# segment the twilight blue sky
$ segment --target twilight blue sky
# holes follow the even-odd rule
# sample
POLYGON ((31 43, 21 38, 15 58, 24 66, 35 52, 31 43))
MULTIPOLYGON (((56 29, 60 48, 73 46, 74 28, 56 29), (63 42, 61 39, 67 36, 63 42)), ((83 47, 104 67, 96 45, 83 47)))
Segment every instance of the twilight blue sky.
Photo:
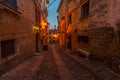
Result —
MULTIPOLYGON (((57 9, 59 5, 60 1, 61 0, 56 0, 55 1, 51 6, 47 5, 49 6, 48 9, 48 15, 47 19, 50 24, 50 28, 54 28, 54 25, 58 26, 56 25, 58 25, 57 18, 57 14, 58 16, 57 11, 57 9)), ((54 0, 48 0, 50 1, 49 4, 53 2, 54 0)))

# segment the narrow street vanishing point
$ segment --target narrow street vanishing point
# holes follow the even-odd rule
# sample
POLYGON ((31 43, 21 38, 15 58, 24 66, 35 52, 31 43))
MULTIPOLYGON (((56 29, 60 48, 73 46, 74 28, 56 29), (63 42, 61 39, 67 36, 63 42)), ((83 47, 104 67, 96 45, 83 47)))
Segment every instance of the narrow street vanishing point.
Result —
POLYGON ((0 80, 120 80, 120 0, 0 0, 0 80))
POLYGON ((12 69, 5 73, 6 74, 1 75, 0 80, 120 80, 120 75, 119 75, 108 68, 107 67, 106 65, 102 63, 97 61, 93 61, 88 59, 76 56, 75 54, 69 53, 69 51, 65 51, 56 44, 50 44, 48 48, 48 51, 42 51, 39 55, 35 55, 34 57, 28 59, 22 63, 21 63, 12 69))

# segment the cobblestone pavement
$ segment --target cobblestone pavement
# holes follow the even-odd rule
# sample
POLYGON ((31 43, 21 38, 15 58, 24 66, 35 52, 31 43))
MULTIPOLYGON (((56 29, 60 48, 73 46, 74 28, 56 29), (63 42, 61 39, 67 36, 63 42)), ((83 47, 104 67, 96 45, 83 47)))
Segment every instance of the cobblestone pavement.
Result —
POLYGON ((93 74, 95 73, 93 73, 88 70, 83 66, 76 61, 72 59, 70 59, 72 58, 67 55, 65 55, 63 51, 59 49, 57 49, 57 50, 59 54, 66 66, 71 72, 73 77, 74 77, 74 80, 99 80, 101 79, 97 76, 93 74))
POLYGON ((75 78, 75 80, 120 80, 120 75, 114 72, 103 63, 102 62, 90 60, 86 58, 83 58, 79 56, 74 53, 72 53, 69 51, 65 51, 65 50, 63 51, 60 47, 56 46, 58 48, 56 48, 59 53, 59 54, 64 62, 66 63, 66 67, 68 67, 71 71, 71 72, 75 78))
POLYGON ((55 49, 53 45, 52 47, 53 52, 55 59, 56 63, 58 72, 60 77, 60 80, 74 80, 75 79, 68 68, 66 67, 64 62, 63 62, 61 58, 58 54, 58 53, 55 49))
POLYGON ((36 80, 60 80, 59 77, 57 70, 57 69, 53 55, 52 49, 50 46, 48 50, 50 52, 45 52, 44 56, 45 54, 45 57, 43 61, 41 66, 40 66, 38 71, 37 72, 36 80))
POLYGON ((0 77, 0 80, 120 80, 120 75, 115 73, 107 67, 107 66, 100 62, 96 61, 92 61, 86 58, 79 57, 75 54, 73 52, 73 54, 63 49, 56 45, 50 45, 48 51, 42 51, 40 55, 38 56, 34 56, 34 57, 27 60, 20 64, 4 74, 0 77))
POLYGON ((41 64, 42 61, 44 57, 45 56, 41 55, 39 56, 35 56, 27 60, 22 63, 21 63, 9 71, 2 75, 1 74, 0 80, 34 80, 34 79, 36 75, 36 73, 38 69, 41 64))

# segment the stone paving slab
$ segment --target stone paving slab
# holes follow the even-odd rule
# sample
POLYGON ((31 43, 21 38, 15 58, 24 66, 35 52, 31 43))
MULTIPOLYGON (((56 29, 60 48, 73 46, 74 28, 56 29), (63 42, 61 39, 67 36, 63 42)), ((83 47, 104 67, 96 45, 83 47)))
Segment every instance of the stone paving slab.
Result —
POLYGON ((102 62, 89 60, 88 58, 83 58, 76 55, 75 56, 73 52, 72 54, 69 50, 69 52, 65 50, 64 53, 68 55, 68 56, 72 58, 83 66, 89 71, 95 75, 99 77, 99 79, 97 78, 98 79, 93 79, 91 74, 91 77, 90 75, 86 77, 82 77, 82 75, 79 80, 120 80, 120 74, 118 74, 114 72, 104 64, 102 62))
POLYGON ((58 72, 61 79, 59 80, 74 80, 74 78, 69 70, 65 65, 63 61, 62 61, 60 57, 56 51, 54 47, 56 46, 51 47, 53 48, 54 57, 56 62, 58 72))
POLYGON ((0 80, 13 80, 13 78, 0 78, 0 80))
POLYGON ((120 76, 118 76, 113 79, 114 80, 120 80, 120 76))
POLYGON ((45 56, 41 54, 40 56, 34 56, 31 58, 27 60, 22 63, 21 63, 12 69, 5 73, 6 74, 1 75, 0 80, 34 80, 34 78, 36 75, 36 73, 38 69, 41 64, 44 57, 45 56))
POLYGON ((107 68, 104 69, 96 73, 101 79, 106 80, 110 80, 114 79, 117 75, 111 70, 107 68))
POLYGON ((33 78, 25 78, 22 80, 33 80, 33 78))
POLYGON ((52 46, 48 46, 48 52, 47 50, 44 54, 45 57, 44 57, 41 67, 40 65, 36 75, 35 80, 60 80, 59 73, 58 75, 57 67, 55 61, 55 59, 53 55, 53 51, 51 47, 52 46))

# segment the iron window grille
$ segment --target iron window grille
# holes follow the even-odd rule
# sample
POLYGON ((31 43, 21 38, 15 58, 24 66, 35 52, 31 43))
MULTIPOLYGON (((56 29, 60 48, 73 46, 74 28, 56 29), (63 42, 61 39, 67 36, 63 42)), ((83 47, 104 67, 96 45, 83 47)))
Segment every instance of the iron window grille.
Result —
POLYGON ((82 42, 87 43, 89 42, 89 37, 87 36, 78 36, 78 42, 82 42))
POLYGON ((1 57, 4 58, 11 55, 15 54, 15 39, 11 39, 13 40, 9 40, 1 41, 1 57))

